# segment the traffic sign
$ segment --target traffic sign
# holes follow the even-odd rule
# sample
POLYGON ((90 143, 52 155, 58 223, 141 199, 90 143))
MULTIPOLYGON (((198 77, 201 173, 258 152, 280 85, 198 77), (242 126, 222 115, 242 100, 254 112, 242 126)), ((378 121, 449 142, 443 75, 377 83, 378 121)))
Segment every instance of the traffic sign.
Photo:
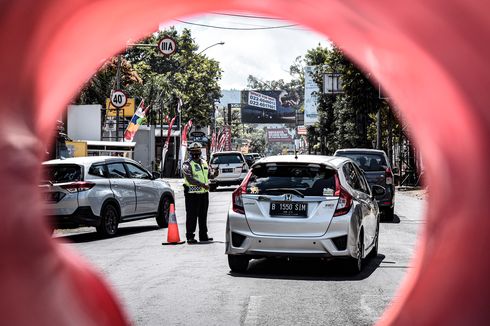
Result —
POLYGON ((127 102, 127 97, 125 93, 121 90, 115 90, 112 92, 111 99, 111 103, 114 107, 119 108, 121 108, 125 106, 127 102))
POLYGON ((165 55, 169 56, 175 53, 176 49, 176 43, 174 39, 168 36, 163 37, 158 44, 158 48, 161 53, 165 55))

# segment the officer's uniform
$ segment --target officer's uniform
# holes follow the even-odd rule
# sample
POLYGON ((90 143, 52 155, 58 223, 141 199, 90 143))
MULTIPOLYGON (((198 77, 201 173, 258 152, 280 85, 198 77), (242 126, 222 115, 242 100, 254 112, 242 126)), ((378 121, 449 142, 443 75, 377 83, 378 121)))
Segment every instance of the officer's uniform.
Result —
POLYGON ((199 224, 199 237, 200 241, 205 241, 209 240, 207 232, 207 214, 209 203, 209 195, 208 190, 191 182, 188 180, 189 176, 203 184, 208 184, 208 166, 206 161, 201 159, 199 163, 191 159, 189 159, 183 163, 185 201, 186 211, 186 236, 187 240, 194 239, 197 221, 199 224))

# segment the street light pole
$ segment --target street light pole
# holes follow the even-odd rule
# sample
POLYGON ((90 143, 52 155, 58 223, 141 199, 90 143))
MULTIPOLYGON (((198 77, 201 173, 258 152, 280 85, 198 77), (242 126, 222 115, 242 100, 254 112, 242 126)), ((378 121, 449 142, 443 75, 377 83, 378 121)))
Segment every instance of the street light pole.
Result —
POLYGON ((208 49, 217 45, 223 45, 226 43, 222 41, 220 42, 218 42, 209 46, 205 48, 196 54, 198 55, 202 53, 208 49))

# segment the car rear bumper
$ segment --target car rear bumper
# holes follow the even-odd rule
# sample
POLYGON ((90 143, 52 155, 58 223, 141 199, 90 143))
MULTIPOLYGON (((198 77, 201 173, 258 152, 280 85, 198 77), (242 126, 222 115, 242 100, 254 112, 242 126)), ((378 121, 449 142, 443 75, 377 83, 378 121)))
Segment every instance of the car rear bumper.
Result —
POLYGON ((246 173, 243 173, 238 176, 228 177, 230 176, 223 175, 219 175, 216 177, 209 180, 210 184, 215 185, 224 185, 222 186, 231 185, 238 185, 242 182, 246 175, 246 173))
POLYGON ((100 226, 100 217, 95 215, 92 210, 88 205, 83 207, 78 207, 72 214, 66 215, 50 215, 49 218, 52 222, 54 227, 59 228, 74 228, 82 226, 100 226))
POLYGON ((355 252, 356 232, 352 230, 350 223, 351 218, 350 214, 340 217, 336 217, 336 221, 331 223, 328 230, 324 235, 317 237, 281 236, 271 236, 257 235, 252 232, 249 227, 244 216, 229 210, 226 232, 226 254, 231 255, 246 255, 256 257, 280 256, 301 257, 353 257, 353 252, 355 252))

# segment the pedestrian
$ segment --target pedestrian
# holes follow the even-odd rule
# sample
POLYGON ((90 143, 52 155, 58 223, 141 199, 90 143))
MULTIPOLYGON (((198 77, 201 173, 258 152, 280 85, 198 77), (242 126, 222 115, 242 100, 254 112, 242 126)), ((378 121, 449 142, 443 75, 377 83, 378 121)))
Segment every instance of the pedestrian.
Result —
POLYGON ((184 187, 186 214, 186 236, 188 244, 194 244, 198 242, 195 238, 196 225, 198 222, 199 230, 199 241, 212 241, 213 238, 208 237, 207 222, 207 214, 209 203, 209 190, 208 175, 209 169, 206 161, 201 158, 201 147, 200 143, 194 142, 188 146, 190 158, 183 163, 182 171, 184 176, 184 187))

